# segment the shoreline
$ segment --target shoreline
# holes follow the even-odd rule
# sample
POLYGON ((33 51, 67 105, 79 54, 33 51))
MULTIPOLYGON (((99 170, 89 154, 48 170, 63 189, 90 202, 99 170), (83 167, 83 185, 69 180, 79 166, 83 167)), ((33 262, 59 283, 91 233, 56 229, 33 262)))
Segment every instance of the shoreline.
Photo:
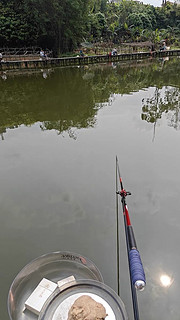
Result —
POLYGON ((80 57, 78 56, 74 57, 52 58, 43 59, 38 59, 10 61, 2 61, 0 64, 0 70, 2 71, 6 70, 19 69, 34 69, 43 68, 71 66, 85 65, 97 63, 110 62, 127 61, 151 58, 163 57, 178 56, 180 55, 180 49, 175 50, 159 51, 149 52, 151 51, 145 52, 125 53, 121 54, 111 55, 100 55, 86 56, 80 57))

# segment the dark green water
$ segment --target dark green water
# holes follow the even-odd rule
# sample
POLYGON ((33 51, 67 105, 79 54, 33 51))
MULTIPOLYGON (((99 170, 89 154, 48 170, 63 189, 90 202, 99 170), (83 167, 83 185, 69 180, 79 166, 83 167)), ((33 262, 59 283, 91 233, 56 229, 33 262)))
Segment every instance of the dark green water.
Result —
MULTIPOLYGON (((179 306, 180 224, 180 173, 179 169, 180 159, 180 69, 179 58, 167 60, 149 60, 131 64, 96 65, 84 67, 48 70, 46 75, 42 70, 33 74, 15 75, 8 73, 0 76, 7 76, 6 80, 0 79, 0 130, 1 134, 0 149, 0 267, 1 283, 0 298, 1 304, 0 319, 9 320, 6 304, 9 287, 17 273, 31 260, 47 252, 68 250, 82 254, 94 261, 101 271, 106 284, 117 290, 116 262, 116 212, 115 189, 115 156, 118 155, 125 186, 133 195, 127 199, 132 222, 146 272, 147 282, 146 290, 138 295, 141 319, 145 320, 164 319, 180 320, 179 306), (172 286, 166 287, 161 284, 160 278, 164 273, 172 279, 172 286)), ((120 285, 121 295, 131 320, 132 314, 123 225, 123 221, 120 221, 121 237, 120 285)))

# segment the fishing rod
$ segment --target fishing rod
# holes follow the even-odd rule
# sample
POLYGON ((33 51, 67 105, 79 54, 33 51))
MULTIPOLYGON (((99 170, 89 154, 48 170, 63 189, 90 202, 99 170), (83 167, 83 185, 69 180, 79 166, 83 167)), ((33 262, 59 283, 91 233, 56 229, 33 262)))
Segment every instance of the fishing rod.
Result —
MULTIPOLYGON (((141 291, 145 288, 146 282, 145 275, 139 252, 137 249, 136 241, 130 219, 128 208, 126 202, 126 197, 131 194, 131 193, 125 190, 123 186, 122 178, 120 172, 117 155, 116 157, 116 181, 117 179, 117 174, 118 174, 120 186, 120 191, 116 190, 117 195, 121 195, 122 208, 123 210, 124 222, 126 241, 127 252, 128 256, 129 270, 131 289, 132 298, 133 306, 134 318, 135 320, 139 320, 139 313, 137 297, 136 290, 141 291)), ((119 244, 118 247, 119 249, 119 244)), ((118 278, 119 280, 119 275, 118 278)), ((119 289, 119 284, 118 287, 119 289)))

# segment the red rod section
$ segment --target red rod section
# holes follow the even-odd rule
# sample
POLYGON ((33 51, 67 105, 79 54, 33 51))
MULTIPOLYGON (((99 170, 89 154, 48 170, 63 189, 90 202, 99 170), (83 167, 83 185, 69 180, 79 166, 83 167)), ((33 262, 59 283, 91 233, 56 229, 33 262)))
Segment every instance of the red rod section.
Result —
POLYGON ((127 226, 131 226, 131 223, 128 210, 127 205, 125 205, 124 212, 124 214, 126 217, 127 226))

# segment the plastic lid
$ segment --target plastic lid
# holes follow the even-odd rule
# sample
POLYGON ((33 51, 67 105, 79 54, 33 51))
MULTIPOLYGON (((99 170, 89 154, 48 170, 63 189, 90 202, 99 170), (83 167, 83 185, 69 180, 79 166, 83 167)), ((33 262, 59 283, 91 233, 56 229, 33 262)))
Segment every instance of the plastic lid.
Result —
POLYGON ((63 287, 61 292, 58 288, 55 293, 49 298, 45 304, 39 316, 38 320, 68 320, 68 313, 75 300, 81 296, 86 295, 90 296, 92 298, 97 302, 99 302, 105 307, 107 316, 106 316, 105 320, 126 320, 128 319, 124 304, 120 298, 111 288, 104 284, 97 281, 91 280, 81 280, 69 283, 69 285, 64 288, 63 287))

